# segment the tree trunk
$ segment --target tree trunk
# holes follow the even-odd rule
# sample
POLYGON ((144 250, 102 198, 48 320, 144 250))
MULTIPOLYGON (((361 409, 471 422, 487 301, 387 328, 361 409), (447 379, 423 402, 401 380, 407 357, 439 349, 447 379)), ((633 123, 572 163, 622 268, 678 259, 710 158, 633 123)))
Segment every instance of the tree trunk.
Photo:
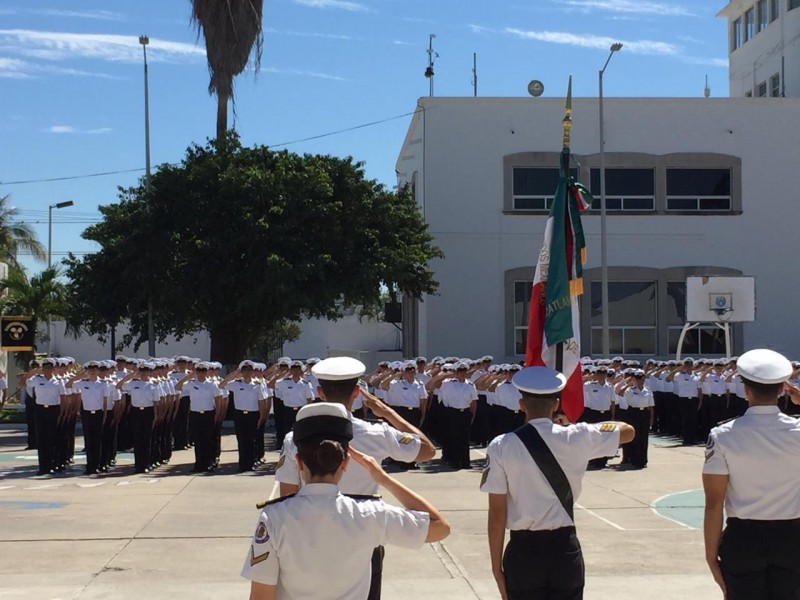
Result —
POLYGON ((217 111, 216 134, 216 139, 218 140, 223 138, 228 128, 228 96, 218 92, 217 95, 217 111))
POLYGON ((236 324, 219 324, 210 328, 211 339, 210 358, 213 361, 217 361, 227 366, 238 364, 245 357, 246 347, 245 337, 236 324))

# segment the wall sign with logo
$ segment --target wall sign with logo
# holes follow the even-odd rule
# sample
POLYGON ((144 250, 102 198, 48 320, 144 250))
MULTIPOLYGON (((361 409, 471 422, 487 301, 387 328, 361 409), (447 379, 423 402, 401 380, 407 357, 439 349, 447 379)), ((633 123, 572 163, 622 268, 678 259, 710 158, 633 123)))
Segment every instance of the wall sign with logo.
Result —
POLYGON ((32 316, 2 316, 0 319, 0 348, 4 351, 30 351, 34 349, 35 333, 35 329, 32 316))

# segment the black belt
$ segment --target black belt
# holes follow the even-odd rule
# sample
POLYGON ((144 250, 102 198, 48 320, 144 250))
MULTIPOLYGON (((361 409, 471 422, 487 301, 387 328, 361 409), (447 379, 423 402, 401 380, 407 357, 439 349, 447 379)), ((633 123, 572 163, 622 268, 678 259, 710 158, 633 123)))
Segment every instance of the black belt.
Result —
POLYGON ((651 407, 628 407, 637 410, 644 411, 651 407))
POLYGON ((244 415, 247 415, 252 412, 256 412, 256 410, 252 410, 250 409, 246 410, 240 409, 236 409, 237 411, 238 412, 244 415))
POLYGON ((203 410, 195 411, 190 411, 199 414, 204 414, 208 412, 211 412, 211 409, 207 410, 203 410))
POLYGON ((84 413, 87 413, 93 415, 100 411, 99 410, 92 410, 82 409, 84 413))
POLYGON ((59 406, 57 405, 39 404, 36 405, 46 409, 50 407, 51 406, 59 406))
POLYGON ((141 411, 148 409, 152 409, 153 407, 154 406, 142 407, 138 407, 134 406, 133 408, 135 408, 141 411))
POLYGON ((567 526, 549 530, 510 530, 510 539, 518 538, 519 539, 542 537, 548 535, 555 535, 574 534, 576 530, 574 526, 567 526))
POLYGON ((445 407, 447 408, 454 411, 463 412, 469 410, 469 408, 463 408, 449 407, 445 407))

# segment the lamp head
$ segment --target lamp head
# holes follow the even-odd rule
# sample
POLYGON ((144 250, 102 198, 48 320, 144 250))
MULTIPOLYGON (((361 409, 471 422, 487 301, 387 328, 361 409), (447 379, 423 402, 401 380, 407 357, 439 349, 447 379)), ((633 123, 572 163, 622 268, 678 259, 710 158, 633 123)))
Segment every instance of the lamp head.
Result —
POLYGON ((148 45, 149 43, 149 37, 145 35, 141 35, 143 36, 139 36, 139 43, 144 46, 148 45))
POLYGON ((55 204, 54 207, 57 209, 65 208, 66 207, 73 206, 75 202, 71 201, 66 201, 55 204))
POLYGON ((610 51, 612 52, 616 52, 622 49, 623 45, 622 43, 613 43, 610 47, 610 51))

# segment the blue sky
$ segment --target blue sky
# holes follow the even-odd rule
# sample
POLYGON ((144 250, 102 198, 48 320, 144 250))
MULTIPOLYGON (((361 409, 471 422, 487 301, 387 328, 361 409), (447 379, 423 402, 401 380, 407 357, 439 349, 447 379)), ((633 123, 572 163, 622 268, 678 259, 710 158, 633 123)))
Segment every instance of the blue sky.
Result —
MULTIPOLYGON (((425 77, 429 34, 434 34, 436 96, 472 96, 472 55, 477 52, 479 96, 525 96, 527 82, 535 78, 545 83, 545 96, 563 95, 568 75, 573 73, 575 96, 597 96, 597 75, 614 40, 625 43, 605 74, 605 96, 701 96, 707 74, 713 96, 728 96, 726 22, 714 17, 726 2, 697 0, 264 0, 264 48, 261 73, 245 72, 236 82, 236 126, 245 144, 261 143, 273 146, 380 121, 385 122, 285 146, 292 151, 350 156, 366 163, 367 176, 394 186, 394 163, 418 97, 429 95, 425 77)), ((191 25, 189 0, 0 0, 0 84, 3 88, 0 115, 0 195, 10 194, 24 221, 33 223, 42 242, 47 243, 47 205, 72 199, 76 205, 54 212, 53 243, 54 263, 68 251, 84 253, 96 248, 79 237, 85 227, 98 219, 97 206, 117 201, 116 187, 134 185, 144 166, 143 67, 138 35, 149 35, 152 165, 179 161, 190 142, 204 143, 215 129, 215 100, 207 94, 208 76, 204 49, 191 25), (21 182, 121 171, 114 175, 32 183, 21 182)), ((42 266, 23 259, 34 272, 42 266)))

